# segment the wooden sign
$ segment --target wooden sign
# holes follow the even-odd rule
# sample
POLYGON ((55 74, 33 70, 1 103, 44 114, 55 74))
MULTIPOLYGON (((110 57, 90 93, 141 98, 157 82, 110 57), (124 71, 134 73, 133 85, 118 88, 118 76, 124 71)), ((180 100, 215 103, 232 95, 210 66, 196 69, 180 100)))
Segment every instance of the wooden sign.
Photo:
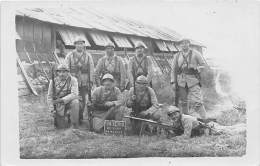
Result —
POLYGON ((105 120, 104 125, 104 134, 107 135, 115 135, 119 136, 120 135, 124 136, 125 135, 126 125, 125 121, 108 120, 105 120))

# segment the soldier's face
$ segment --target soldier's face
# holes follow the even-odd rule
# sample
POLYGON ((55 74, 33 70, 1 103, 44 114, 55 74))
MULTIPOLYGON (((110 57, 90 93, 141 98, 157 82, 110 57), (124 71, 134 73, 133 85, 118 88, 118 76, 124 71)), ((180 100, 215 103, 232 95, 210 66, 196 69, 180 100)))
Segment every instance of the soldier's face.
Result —
POLYGON ((108 89, 112 89, 114 84, 113 81, 109 80, 104 80, 103 83, 103 87, 104 85, 105 89, 110 90, 108 89))
POLYGON ((190 44, 188 41, 185 41, 181 43, 180 46, 181 47, 183 51, 185 51, 189 50, 190 44))
POLYGON ((114 54, 114 48, 112 47, 107 47, 106 50, 106 54, 109 56, 113 56, 114 54))
POLYGON ((144 48, 143 47, 140 47, 136 48, 136 54, 139 55, 143 55, 144 51, 144 48))
POLYGON ((145 90, 146 86, 147 85, 143 84, 137 83, 136 86, 137 91, 141 91, 145 90))
POLYGON ((179 113, 181 112, 175 112, 170 115, 169 116, 172 120, 176 121, 179 120, 181 114, 179 113))
POLYGON ((75 47, 78 52, 82 52, 83 51, 85 46, 84 42, 77 42, 75 45, 75 47))
POLYGON ((62 79, 60 80, 65 80, 68 76, 69 72, 64 70, 60 70, 62 71, 57 71, 58 76, 62 79))

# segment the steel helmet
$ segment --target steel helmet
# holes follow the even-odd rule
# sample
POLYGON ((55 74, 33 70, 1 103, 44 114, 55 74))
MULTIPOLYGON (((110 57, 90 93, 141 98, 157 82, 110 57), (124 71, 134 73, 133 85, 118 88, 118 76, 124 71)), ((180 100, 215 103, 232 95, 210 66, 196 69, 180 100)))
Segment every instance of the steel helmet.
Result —
POLYGON ((62 63, 63 64, 59 64, 56 70, 59 71, 68 71, 69 72, 70 71, 68 66, 66 64, 62 63))
POLYGON ((147 78, 143 75, 139 76, 138 75, 136 82, 136 83, 140 84, 144 84, 147 85, 148 83, 148 82, 147 78))
POLYGON ((114 77, 110 74, 108 73, 104 75, 102 79, 102 82, 106 80, 112 80, 110 81, 114 82, 114 77))
POLYGON ((178 107, 174 106, 169 106, 167 111, 167 115, 170 115, 174 113, 175 112, 180 112, 180 109, 178 107))
POLYGON ((80 42, 86 43, 85 42, 85 40, 83 38, 79 37, 75 39, 77 40, 74 41, 74 45, 80 42))
POLYGON ((191 43, 190 39, 186 38, 182 38, 184 39, 179 40, 178 44, 179 42, 180 44, 186 42, 188 42, 190 45, 191 43))
POLYGON ((110 42, 109 42, 105 45, 105 49, 106 48, 110 47, 115 48, 115 47, 114 43, 110 42))
POLYGON ((135 49, 140 47, 147 48, 145 44, 142 42, 137 42, 135 46, 135 49))

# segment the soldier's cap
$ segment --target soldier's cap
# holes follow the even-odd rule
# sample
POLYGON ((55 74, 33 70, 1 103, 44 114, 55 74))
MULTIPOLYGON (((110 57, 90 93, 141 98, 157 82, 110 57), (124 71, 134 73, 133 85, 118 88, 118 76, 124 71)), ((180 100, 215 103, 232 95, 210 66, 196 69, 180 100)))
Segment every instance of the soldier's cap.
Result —
POLYGON ((74 45, 81 42, 84 43, 85 43, 85 40, 82 38, 78 38, 74 41, 74 45))
POLYGON ((56 70, 57 71, 68 71, 69 72, 70 71, 68 66, 67 65, 62 63, 63 64, 59 64, 56 70))
POLYGON ((110 74, 108 73, 104 75, 102 79, 102 82, 106 81, 104 80, 109 80, 113 82, 114 82, 114 77, 110 74))
POLYGON ((135 46, 135 49, 142 47, 143 48, 147 48, 145 44, 142 42, 137 42, 135 46))
POLYGON ((105 46, 105 48, 115 48, 115 46, 112 42, 108 42, 105 46))
POLYGON ((147 78, 143 75, 139 76, 138 75, 136 82, 138 84, 142 84, 147 85, 148 83, 148 82, 147 78))
POLYGON ((185 42, 188 42, 190 45, 191 43, 190 39, 186 38, 184 38, 180 40, 179 39, 178 43, 181 44, 185 42))
POLYGON ((180 109, 178 107, 174 106, 169 106, 167 111, 167 115, 170 115, 176 112, 180 112, 180 109))

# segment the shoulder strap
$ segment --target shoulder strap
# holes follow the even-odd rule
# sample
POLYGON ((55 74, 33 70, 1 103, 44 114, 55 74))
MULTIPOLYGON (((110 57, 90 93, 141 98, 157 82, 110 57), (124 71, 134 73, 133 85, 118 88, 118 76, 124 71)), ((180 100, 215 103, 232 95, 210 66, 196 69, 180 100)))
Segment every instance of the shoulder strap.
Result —
POLYGON ((61 88, 56 94, 56 96, 59 96, 60 94, 68 83, 69 80, 70 82, 70 77, 68 77, 64 84, 61 88))

